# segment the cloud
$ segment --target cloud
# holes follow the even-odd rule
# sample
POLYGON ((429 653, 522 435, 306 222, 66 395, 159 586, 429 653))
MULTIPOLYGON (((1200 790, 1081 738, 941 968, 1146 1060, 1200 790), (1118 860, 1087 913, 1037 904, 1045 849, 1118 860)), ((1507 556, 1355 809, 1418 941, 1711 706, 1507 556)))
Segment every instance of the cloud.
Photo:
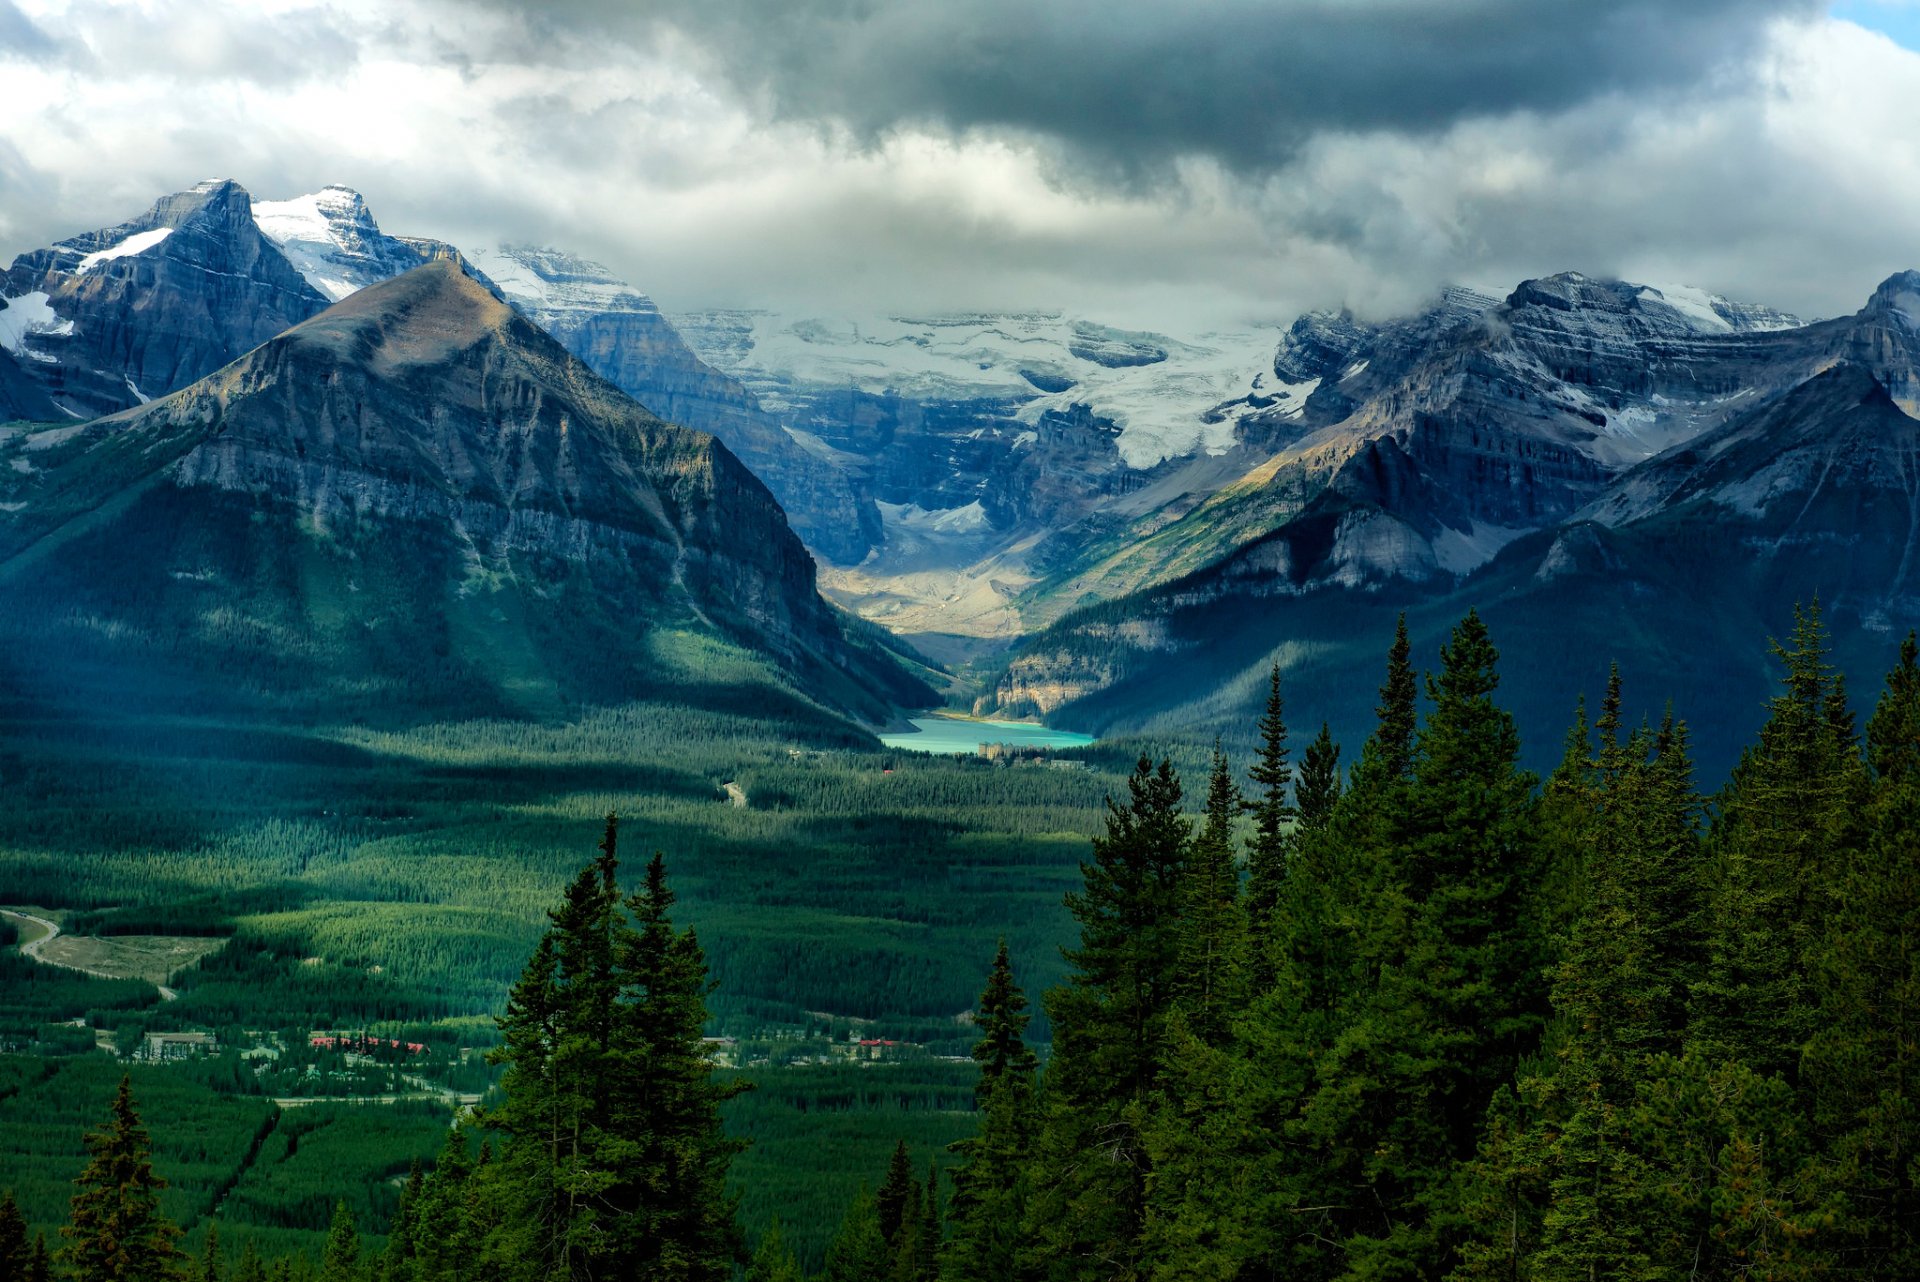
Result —
POLYGON ((0 62, 34 60, 68 55, 72 50, 62 42, 51 36, 30 18, 11 0, 0 0, 0 62))
MULTIPOLYGON (((1814 315, 1853 309, 1880 278, 1920 256, 1920 164, 1905 123, 1920 116, 1920 55, 1855 25, 1756 0, 1739 11, 1789 15, 1758 26, 1713 0, 1668 19, 1636 4, 1594 4, 1599 21, 1661 23, 1660 75, 1629 65, 1626 36, 1581 31, 1566 4, 1463 0, 1447 9, 1519 21, 1507 82, 1423 98, 1419 84, 1370 102, 1391 67, 1427 75, 1405 51, 1378 50, 1337 93, 1330 42, 1311 43, 1310 6, 1267 3, 1262 12, 1293 16, 1287 40, 1233 27, 1294 85, 1328 89, 1269 129, 1241 94, 1251 76, 1129 78, 1115 49, 1148 49, 1173 19, 1119 4, 1080 64, 1066 66, 1068 41, 1033 18, 1007 18, 1014 35, 1063 61, 1047 93, 1068 104, 1107 67, 1107 88, 1086 88, 1085 113, 1132 112, 1140 160, 1113 159, 1129 132, 1111 120, 1062 121, 1052 135, 1027 97, 990 118, 955 106, 946 80, 906 74, 889 107, 862 108, 860 50, 905 69, 934 36, 859 46, 861 25, 892 33, 903 19, 877 0, 791 0, 824 13, 821 39, 793 51, 783 87, 846 62, 854 82, 818 90, 833 111, 771 104, 776 88, 755 79, 790 23, 773 13, 763 49, 719 67, 714 24, 667 29, 628 6, 518 11, 443 0, 335 0, 323 9, 291 0, 141 6, 143 30, 168 48, 219 27, 217 46, 176 61, 106 31, 115 10, 98 1, 21 0, 23 14, 54 42, 84 39, 98 66, 81 67, 69 47, 5 68, 10 114, 0 125, 0 258, 136 214, 161 194, 218 173, 276 199, 338 181, 361 189, 388 230, 477 244, 536 240, 600 258, 670 307, 767 306, 827 315, 889 310, 1062 307, 1122 326, 1207 329, 1345 303, 1379 314, 1415 304, 1448 280, 1504 291, 1520 279, 1568 268, 1701 285, 1814 315), (1077 181, 1131 162, 1153 181, 1077 181), (1554 86, 1514 49, 1529 50, 1571 85, 1554 86), (857 46, 839 53, 814 47, 836 31, 857 46)), ((1003 0, 927 7, 919 22, 950 33, 1003 0)), ((1217 0, 1202 25, 1252 12, 1245 0, 1217 0)), ((1382 0, 1352 0, 1352 7, 1388 31, 1382 0)), ((716 0, 733 22, 749 21, 741 0, 716 0)))
MULTIPOLYGON (((603 0, 560 0, 529 12, 536 31, 632 38, 679 37, 673 50, 778 119, 824 122, 870 141, 896 129, 1001 130, 1054 142, 1080 169, 1121 175, 1164 174, 1177 157, 1207 156, 1240 173, 1268 172, 1289 162, 1308 140, 1323 133, 1386 131, 1432 137, 1464 121, 1519 112, 1558 113, 1608 94, 1682 91, 1743 62, 1761 46, 1772 20, 1820 13, 1818 0, 1319 0, 1219 0, 1194 6, 1155 0, 967 0, 654 0, 643 7, 603 0)), ((529 50, 559 47, 550 39, 530 41, 529 50)))

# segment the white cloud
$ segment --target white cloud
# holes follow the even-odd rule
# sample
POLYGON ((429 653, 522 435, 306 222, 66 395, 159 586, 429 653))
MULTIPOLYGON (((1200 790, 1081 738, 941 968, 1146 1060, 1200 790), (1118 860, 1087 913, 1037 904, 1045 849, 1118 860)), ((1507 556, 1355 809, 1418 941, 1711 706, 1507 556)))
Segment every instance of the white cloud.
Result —
POLYGON ((1448 279, 1505 289, 1522 277, 1568 268, 1695 283, 1814 314, 1852 309, 1887 272, 1920 263, 1920 162, 1907 135, 1920 110, 1920 55, 1843 20, 1776 23, 1758 60, 1725 67, 1693 90, 1603 91, 1572 106, 1468 116, 1429 133, 1319 130, 1270 170, 1255 172, 1198 154, 1174 158, 1151 184, 1091 182, 1062 144, 1034 134, 899 125, 852 134, 834 122, 780 119, 690 70, 701 60, 453 3, 102 3, 35 2, 19 11, 46 38, 40 55, 7 64, 0 132, 0 256, 134 215, 161 193, 218 173, 275 199, 337 181, 359 187, 389 230, 468 242, 533 238, 602 258, 672 307, 757 304, 821 311, 1063 305, 1125 324, 1283 319, 1306 307, 1347 302, 1375 312, 1406 306, 1448 279), (527 57, 530 29, 552 45, 527 57))

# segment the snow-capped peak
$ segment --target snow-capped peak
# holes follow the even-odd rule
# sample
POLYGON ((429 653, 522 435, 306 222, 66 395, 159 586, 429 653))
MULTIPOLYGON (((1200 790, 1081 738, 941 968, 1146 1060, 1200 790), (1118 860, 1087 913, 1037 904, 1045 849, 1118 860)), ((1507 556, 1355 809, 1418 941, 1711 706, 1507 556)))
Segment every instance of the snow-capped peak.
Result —
POLYGON ((282 201, 256 201, 252 206, 255 223, 317 291, 330 301, 337 301, 370 284, 386 279, 420 264, 420 253, 381 231, 360 194, 351 188, 332 184, 315 192, 282 201))
POLYGON ((504 245, 494 249, 461 251, 512 301, 533 313, 586 312, 657 312, 653 301, 598 262, 546 247, 504 245))

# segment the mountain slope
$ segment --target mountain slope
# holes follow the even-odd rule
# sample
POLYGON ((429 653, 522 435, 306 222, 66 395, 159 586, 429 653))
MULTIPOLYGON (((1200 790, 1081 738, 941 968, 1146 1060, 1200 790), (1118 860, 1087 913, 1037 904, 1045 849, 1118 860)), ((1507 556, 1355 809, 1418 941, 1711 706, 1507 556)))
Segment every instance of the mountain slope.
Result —
MULTIPOLYGON (((1439 504, 1445 497, 1409 495, 1410 471, 1389 440, 1370 446, 1371 488, 1336 484, 1289 526, 1199 572, 1157 588, 1077 612, 1030 642, 1010 663, 992 702, 1001 712, 1042 712, 1079 727, 1223 727, 1272 660, 1286 667, 1301 717, 1326 718, 1353 743, 1366 732, 1381 643, 1398 611, 1408 610, 1417 641, 1430 648, 1469 606, 1481 610, 1512 657, 1502 689, 1538 743, 1552 744, 1578 693, 1596 690, 1616 658, 1653 711, 1667 695, 1690 708, 1761 708, 1768 679, 1761 638, 1786 632, 1791 604, 1820 595, 1839 638, 1841 662, 1871 673, 1886 665, 1893 636, 1919 622, 1920 422, 1901 407, 1874 369, 1840 360, 1783 394, 1627 471, 1586 507, 1550 528, 1517 539, 1467 576, 1378 573, 1389 551, 1414 558, 1422 538, 1389 507, 1439 504), (1382 552, 1356 574, 1343 548, 1382 552)), ((1696 724, 1704 762, 1719 770, 1750 725, 1696 724)), ((1877 314, 1852 333, 1886 333, 1877 314)))
POLYGON ((789 434, 738 381, 719 372, 696 355, 652 300, 596 263, 555 250, 518 246, 468 253, 516 308, 550 333, 591 368, 661 416, 718 436, 769 486, 808 545, 830 561, 857 564, 881 538, 880 514, 866 488, 863 470, 820 455, 789 434))
POLYGON ((871 716, 928 694, 892 660, 849 631, 814 589, 812 562, 765 488, 713 437, 664 423, 604 381, 449 261, 365 289, 177 394, 101 421, 10 440, 0 516, 0 589, 12 604, 8 685, 107 680, 122 689, 148 669, 199 690, 217 677, 222 697, 364 716, 427 709, 542 716, 574 704, 646 695, 698 698, 705 668, 773 670, 814 699, 871 716))

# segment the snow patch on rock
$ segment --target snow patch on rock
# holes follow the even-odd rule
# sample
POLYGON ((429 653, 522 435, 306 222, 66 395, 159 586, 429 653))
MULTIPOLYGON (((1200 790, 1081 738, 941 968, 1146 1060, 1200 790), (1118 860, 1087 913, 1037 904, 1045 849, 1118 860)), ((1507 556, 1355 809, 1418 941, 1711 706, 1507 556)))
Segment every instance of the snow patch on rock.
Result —
POLYGON ((74 269, 76 273, 85 273, 108 261, 145 252, 166 240, 172 233, 174 229, 170 227, 159 227, 151 230, 133 234, 112 247, 83 255, 74 269))

